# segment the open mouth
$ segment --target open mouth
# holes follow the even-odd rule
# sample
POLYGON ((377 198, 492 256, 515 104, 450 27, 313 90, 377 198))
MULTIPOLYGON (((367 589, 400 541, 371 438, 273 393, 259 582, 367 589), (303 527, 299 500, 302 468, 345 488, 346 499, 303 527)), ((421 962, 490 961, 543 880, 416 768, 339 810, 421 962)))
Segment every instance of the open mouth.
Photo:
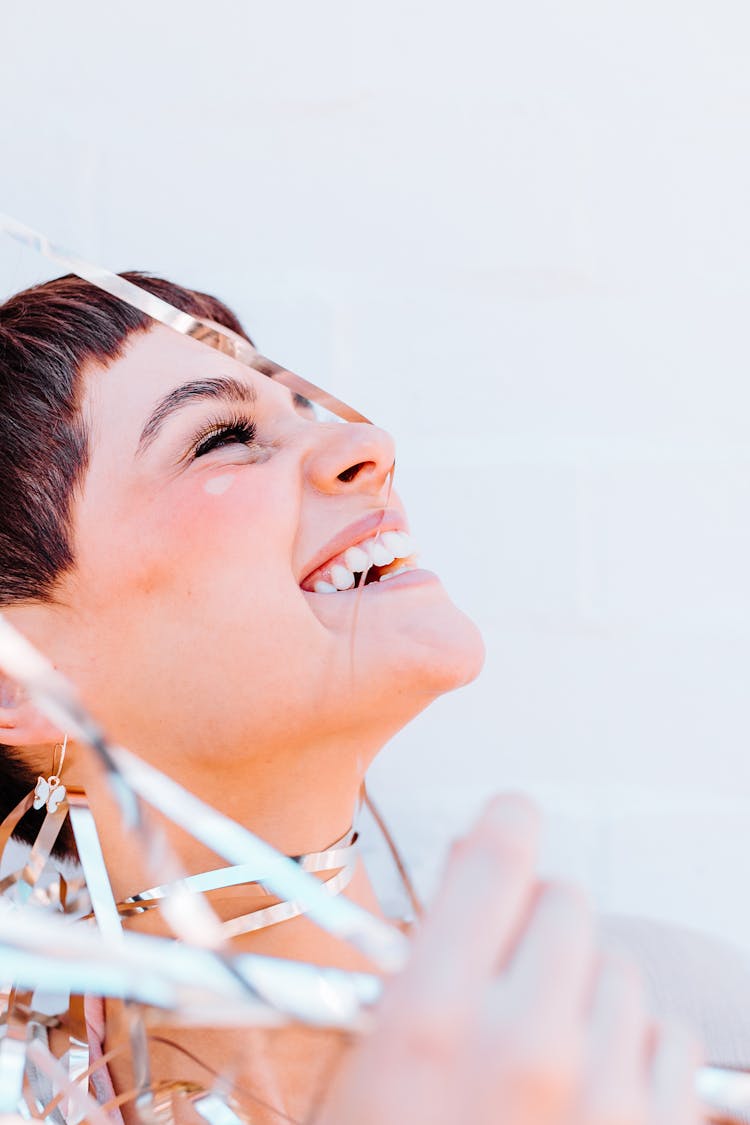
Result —
POLYGON ((328 560, 305 578, 301 584, 303 590, 320 594, 331 594, 390 579, 401 573, 416 567, 416 546, 410 536, 402 531, 392 530, 373 535, 355 544, 328 560))

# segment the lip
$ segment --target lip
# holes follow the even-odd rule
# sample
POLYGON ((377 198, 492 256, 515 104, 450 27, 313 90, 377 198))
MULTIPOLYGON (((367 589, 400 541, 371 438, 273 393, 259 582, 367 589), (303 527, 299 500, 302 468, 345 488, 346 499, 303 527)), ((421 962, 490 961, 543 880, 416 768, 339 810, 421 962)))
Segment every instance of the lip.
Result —
POLYGON ((300 587, 323 565, 349 548, 356 545, 364 540, 372 537, 373 532, 400 531, 408 532, 408 524, 403 514, 394 509, 380 509, 372 512, 344 528, 325 544, 307 564, 299 581, 300 587))
MULTIPOLYGON (((357 593, 362 594, 366 592, 371 596, 378 596, 386 592, 392 587, 396 589, 401 587, 429 585, 440 582, 438 575, 431 571, 420 567, 407 569, 386 581, 376 582, 352 591, 345 591, 345 593, 357 593)), ((332 595, 323 595, 329 597, 332 595)))

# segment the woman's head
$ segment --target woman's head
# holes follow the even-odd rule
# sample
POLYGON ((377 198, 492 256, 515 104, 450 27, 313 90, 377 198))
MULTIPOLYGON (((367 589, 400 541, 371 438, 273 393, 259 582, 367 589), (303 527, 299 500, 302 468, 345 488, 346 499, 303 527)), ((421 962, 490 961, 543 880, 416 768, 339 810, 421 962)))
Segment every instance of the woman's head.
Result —
MULTIPOLYGON (((437 579, 424 572, 342 593, 315 593, 309 576, 330 558, 382 528, 406 526, 400 503, 388 491, 394 452, 390 437, 371 425, 317 422, 284 386, 160 325, 80 280, 64 278, 19 295, 0 309, 0 599, 12 620, 70 676, 112 735, 171 771, 188 773, 194 758, 225 762, 230 754, 293 765, 307 749, 359 744, 363 758, 436 695, 473 677, 482 654, 475 630, 449 601, 437 579)), ((126 277, 191 313, 242 331, 234 316, 216 300, 140 274, 126 277)), ((30 724, 0 702, 0 716, 10 730, 1 740, 19 746, 34 743, 30 724)))

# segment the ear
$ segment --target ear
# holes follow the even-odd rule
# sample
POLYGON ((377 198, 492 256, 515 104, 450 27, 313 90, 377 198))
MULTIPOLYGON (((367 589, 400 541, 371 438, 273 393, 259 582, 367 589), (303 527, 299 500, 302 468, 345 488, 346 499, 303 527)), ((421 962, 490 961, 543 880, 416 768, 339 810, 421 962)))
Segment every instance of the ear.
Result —
POLYGON ((0 744, 22 747, 27 746, 34 746, 61 741, 63 735, 60 729, 38 711, 28 699, 23 690, 0 670, 0 744))

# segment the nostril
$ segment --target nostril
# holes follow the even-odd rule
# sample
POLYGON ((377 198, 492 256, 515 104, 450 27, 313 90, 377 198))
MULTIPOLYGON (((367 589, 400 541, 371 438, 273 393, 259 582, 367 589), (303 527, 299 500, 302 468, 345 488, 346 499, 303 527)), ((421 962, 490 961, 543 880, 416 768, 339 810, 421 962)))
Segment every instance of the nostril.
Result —
POLYGON ((368 462, 361 462, 351 466, 339 474, 337 479, 345 483, 352 482, 356 477, 368 462))

